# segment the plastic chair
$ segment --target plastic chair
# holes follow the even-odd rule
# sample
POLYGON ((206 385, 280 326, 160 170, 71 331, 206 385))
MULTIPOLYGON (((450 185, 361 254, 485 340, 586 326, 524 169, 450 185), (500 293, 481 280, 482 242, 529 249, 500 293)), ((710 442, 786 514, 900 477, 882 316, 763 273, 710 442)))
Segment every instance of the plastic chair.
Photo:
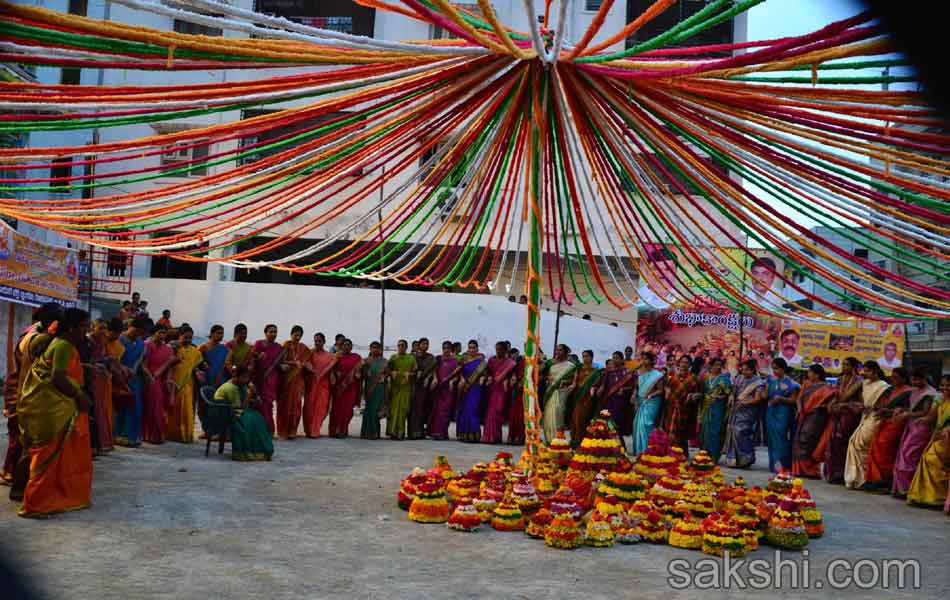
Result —
POLYGON ((211 446, 214 436, 218 437, 219 446, 218 453, 222 454, 230 431, 230 427, 233 419, 233 409, 229 402, 214 401, 214 388, 210 386, 203 386, 199 392, 201 406, 199 410, 203 412, 202 425, 207 437, 206 452, 206 457, 209 456, 211 446))

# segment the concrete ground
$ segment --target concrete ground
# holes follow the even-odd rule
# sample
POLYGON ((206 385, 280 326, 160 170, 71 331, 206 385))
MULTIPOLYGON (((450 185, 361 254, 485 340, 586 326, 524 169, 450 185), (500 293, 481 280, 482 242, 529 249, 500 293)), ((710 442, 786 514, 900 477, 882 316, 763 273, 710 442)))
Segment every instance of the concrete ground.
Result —
MULTIPOLYGON (((757 593, 736 588, 704 590, 695 585, 681 590, 671 587, 669 568, 673 559, 702 560, 702 553, 644 544, 603 549, 583 548, 570 552, 554 550, 519 533, 502 533, 484 528, 476 534, 455 533, 440 525, 416 525, 395 502, 399 482, 415 465, 430 467, 436 454, 446 454, 455 469, 464 469, 506 447, 429 441, 373 442, 350 438, 278 442, 273 463, 234 463, 227 454, 205 458, 203 444, 148 446, 135 450, 121 449, 96 460, 93 508, 40 521, 17 518, 14 503, 0 503, 1 556, 15 558, 27 576, 53 599, 225 598, 271 599, 292 598, 532 598, 734 598, 757 593)), ((945 597, 950 586, 950 519, 939 512, 912 508, 894 499, 812 482, 808 486, 824 515, 828 534, 810 543, 807 556, 787 552, 781 557, 810 565, 811 589, 791 589, 791 568, 786 565, 783 585, 764 592, 779 596, 875 598, 945 597), (832 559, 915 559, 921 563, 920 589, 897 589, 894 570, 887 590, 879 582, 869 590, 853 585, 841 591, 815 588, 832 559)), ((763 484, 767 477, 762 461, 744 475, 751 484, 763 484)), ((868 562, 859 571, 862 583, 873 580, 875 566, 868 562)), ((764 546, 748 557, 772 560, 773 551, 764 546)), ((358 435, 358 416, 350 430, 358 435)), ((709 572, 711 563, 694 567, 709 572)), ((839 579, 852 571, 838 570, 839 579)), ((737 472, 726 469, 730 481, 737 472)))

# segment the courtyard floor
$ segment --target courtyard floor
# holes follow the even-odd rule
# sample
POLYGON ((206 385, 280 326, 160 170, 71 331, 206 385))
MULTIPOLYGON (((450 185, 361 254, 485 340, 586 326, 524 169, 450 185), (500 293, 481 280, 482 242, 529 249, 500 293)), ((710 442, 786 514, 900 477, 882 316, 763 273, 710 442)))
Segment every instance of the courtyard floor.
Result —
MULTIPOLYGON (((477 461, 489 461, 499 449, 521 451, 510 447, 427 441, 376 441, 324 439, 278 442, 271 463, 234 463, 226 453, 204 458, 204 444, 148 446, 133 450, 121 448, 95 461, 93 508, 44 520, 18 519, 14 502, 0 503, 0 553, 11 558, 48 597, 60 599, 228 598, 233 599, 328 598, 670 598, 732 598, 764 593, 748 589, 703 590, 695 586, 680 590, 671 584, 670 564, 674 559, 702 560, 705 554, 645 544, 568 552, 551 549, 521 534, 503 533, 484 528, 476 534, 460 534, 438 525, 412 524, 394 502, 399 482, 415 465, 430 467, 436 454, 446 454, 454 468, 464 470, 477 461)), ((950 519, 940 512, 913 508, 893 499, 810 481, 808 487, 824 515, 828 535, 810 543, 807 554, 783 553, 782 558, 810 565, 810 589, 792 589, 791 568, 786 566, 781 587, 763 592, 787 597, 945 598, 950 585, 950 519), (817 589, 833 559, 859 560, 912 559, 920 562, 920 589, 897 589, 895 570, 886 590, 881 588, 882 571, 871 590, 854 584, 842 590, 817 589)), ((750 485, 767 481, 763 455, 754 469, 743 473, 750 485)), ((858 573, 861 582, 871 581, 875 566, 867 562, 858 573)), ((747 558, 773 559, 773 550, 764 546, 747 558)), ((846 567, 835 572, 840 580, 852 572, 846 567)), ((3 423, 0 447, 7 447, 3 423)), ((730 482, 737 471, 724 469, 730 482)), ((358 416, 350 430, 358 434, 358 416)))

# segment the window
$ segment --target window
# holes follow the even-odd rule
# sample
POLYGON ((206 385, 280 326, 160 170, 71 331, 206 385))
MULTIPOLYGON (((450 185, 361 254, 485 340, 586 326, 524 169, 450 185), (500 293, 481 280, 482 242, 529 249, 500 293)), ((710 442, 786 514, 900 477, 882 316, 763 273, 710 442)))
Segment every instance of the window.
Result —
MULTIPOLYGON (((626 40, 626 47, 630 48, 653 38, 667 31, 681 21, 706 8, 708 2, 704 0, 678 0, 675 4, 646 24, 632 36, 626 40)), ((704 30, 678 44, 687 47, 732 43, 733 39, 733 19, 727 19, 714 26, 704 30)), ((632 21, 654 4, 655 0, 627 0, 627 22, 632 21)), ((714 52, 704 53, 704 57, 718 57, 729 56, 730 52, 714 52)))
POLYGON ((855 248, 853 251, 853 255, 858 258, 863 259, 868 259, 869 253, 868 249, 864 248, 855 248))
MULTIPOLYGON (((207 262, 184 261, 166 256, 154 256, 151 258, 150 275, 153 278, 165 278, 199 280, 205 280, 207 277, 207 262)), ((204 248, 208 246, 206 242, 197 248, 204 248)))
POLYGON ((88 11, 88 0, 69 0, 68 13, 82 16, 86 16, 88 11))
MULTIPOLYGON (((246 152, 250 153, 237 159, 240 165, 248 164, 312 141, 317 138, 328 134, 329 130, 318 133, 313 133, 308 137, 304 137, 297 140, 287 141, 291 138, 317 128, 325 124, 345 118, 349 113, 340 111, 331 113, 285 126, 272 128, 240 139, 239 146, 241 153, 246 152), (265 148, 270 142, 284 142, 284 145, 271 148, 265 148), (246 149, 257 144, 261 145, 252 149, 246 149)), ((242 113, 242 120, 279 112, 274 110, 245 109, 242 113)), ((363 174, 361 169, 356 169, 349 174, 358 177, 363 174)))
POLYGON ((61 69, 61 76, 60 83, 63 85, 79 85, 81 77, 81 68, 71 67, 65 67, 61 69))
POLYGON ((585 11, 594 12, 598 11, 603 3, 603 0, 585 0, 585 11))
POLYGON ((216 36, 223 36, 223 29, 200 24, 194 23, 177 19, 174 19, 173 24, 173 30, 178 33, 195 35, 216 36))
POLYGON ((254 7, 256 12, 277 16, 302 24, 323 29, 327 29, 369 37, 374 35, 375 9, 358 5, 350 0, 321 0, 317 2, 310 0, 255 0, 254 7))
POLYGON ((938 334, 950 334, 950 319, 941 319, 937 320, 937 324, 936 329, 938 334))
MULTIPOLYGON (((197 162, 206 160, 209 153, 209 145, 200 145, 192 147, 187 147, 195 141, 191 141, 186 144, 167 147, 161 156, 161 165, 175 169, 188 166, 182 163, 195 161, 197 162)), ((202 176, 207 175, 207 166, 202 164, 197 164, 186 172, 167 173, 167 175, 176 176, 202 176)))
MULTIPOLYGON (((430 39, 446 39, 456 37, 452 33, 436 25, 430 25, 429 32, 430 39)), ((481 9, 477 3, 452 3, 456 8, 480 16, 482 15, 481 9)))
POLYGON ((72 173, 72 168, 69 164, 65 164, 73 161, 73 157, 63 157, 52 160, 53 166, 50 170, 50 178, 54 180, 49 183, 57 189, 51 190, 56 193, 68 193, 71 189, 71 182, 67 181, 54 181, 56 180, 71 177, 72 173))

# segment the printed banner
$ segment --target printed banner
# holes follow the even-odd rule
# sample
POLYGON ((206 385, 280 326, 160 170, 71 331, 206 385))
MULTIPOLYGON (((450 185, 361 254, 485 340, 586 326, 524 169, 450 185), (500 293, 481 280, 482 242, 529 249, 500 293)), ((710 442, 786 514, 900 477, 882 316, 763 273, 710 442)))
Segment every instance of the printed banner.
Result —
POLYGON ((731 371, 737 369, 740 360, 755 359, 762 370, 767 369, 773 357, 783 357, 793 368, 804 369, 813 364, 820 364, 831 374, 840 373, 843 360, 852 355, 862 362, 876 360, 887 374, 901 364, 904 351, 904 325, 861 320, 827 323, 788 319, 776 319, 765 316, 707 309, 695 307, 657 311, 642 311, 638 318, 637 347, 640 351, 649 344, 655 353, 661 353, 665 356, 679 350, 715 356, 722 355, 731 371), (740 358, 740 330, 744 341, 740 358))
POLYGON ((74 305, 78 297, 79 260, 75 250, 39 242, 17 232, 4 222, 0 222, 0 298, 18 303, 36 306, 48 301, 57 301, 67 305, 74 305))

